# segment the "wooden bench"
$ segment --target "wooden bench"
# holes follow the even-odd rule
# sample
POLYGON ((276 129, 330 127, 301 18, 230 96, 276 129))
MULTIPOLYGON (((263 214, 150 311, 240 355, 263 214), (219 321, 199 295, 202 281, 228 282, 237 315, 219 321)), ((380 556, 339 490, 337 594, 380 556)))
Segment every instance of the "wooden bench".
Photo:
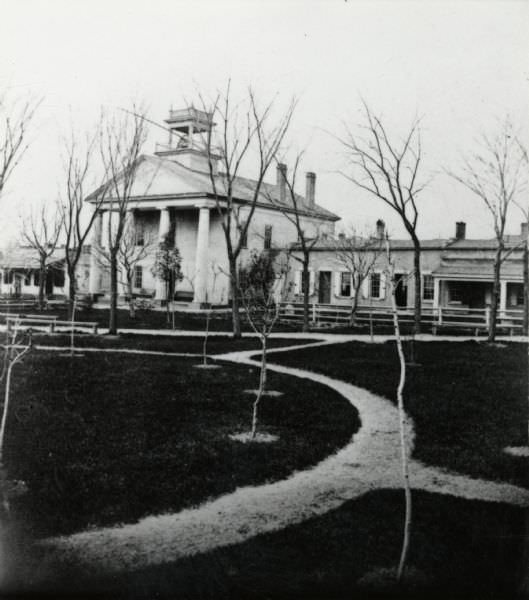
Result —
POLYGON ((57 326, 64 327, 74 327, 72 328, 81 327, 90 328, 94 334, 98 334, 98 322, 92 322, 73 321, 59 320, 53 317, 23 318, 10 316, 6 318, 6 324, 9 331, 14 324, 28 327, 33 326, 48 327, 50 333, 54 333, 57 326))

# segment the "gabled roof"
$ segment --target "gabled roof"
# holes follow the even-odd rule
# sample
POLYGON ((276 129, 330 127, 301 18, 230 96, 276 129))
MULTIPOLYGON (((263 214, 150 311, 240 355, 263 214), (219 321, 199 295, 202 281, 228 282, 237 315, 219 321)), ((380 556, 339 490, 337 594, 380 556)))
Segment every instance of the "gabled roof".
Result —
MULTIPOLYGON (((0 256, 0 268, 19 269, 27 270, 39 268, 39 256, 37 251, 33 248, 26 246, 21 246, 8 249, 0 256)), ((48 265, 60 263, 65 260, 64 252, 64 248, 56 248, 47 261, 48 265)))
MULTIPOLYGON (((132 187, 131 196, 133 200, 156 200, 162 198, 195 197, 213 197, 215 192, 208 172, 191 169, 177 161, 160 156, 141 155, 138 160, 137 172, 132 187)), ((241 177, 237 177, 234 182, 233 197, 240 202, 251 202, 257 183, 253 180, 241 177)), ((278 185, 263 182, 260 192, 258 201, 259 205, 278 210, 280 204, 278 185)), ((301 195, 297 195, 298 207, 305 215, 335 221, 341 219, 337 215, 316 204, 312 209, 301 195)), ((216 191, 219 196, 225 196, 225 174, 219 173, 216 177, 216 191)), ((287 200, 283 205, 285 209, 291 208, 287 200)), ((86 200, 93 201, 96 191, 86 200)))

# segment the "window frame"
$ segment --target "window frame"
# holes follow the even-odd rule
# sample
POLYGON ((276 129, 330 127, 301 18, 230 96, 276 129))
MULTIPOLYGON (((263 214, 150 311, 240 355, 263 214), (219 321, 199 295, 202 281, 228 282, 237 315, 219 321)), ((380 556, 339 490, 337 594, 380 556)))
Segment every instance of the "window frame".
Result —
POLYGON ((265 225, 264 234, 263 246, 264 250, 270 250, 272 246, 272 232, 273 228, 272 225, 268 224, 269 225, 265 225))
POLYGON ((142 289, 143 287, 143 266, 141 265, 135 265, 134 267, 133 280, 133 289, 142 289), (138 280, 140 284, 139 286, 138 284, 138 280))
POLYGON ((422 300, 427 301, 433 301, 435 297, 435 282, 434 277, 432 273, 426 273, 428 272, 422 274, 422 300), (431 287, 426 285, 426 280, 428 277, 431 282, 431 287), (426 291, 429 295, 431 291, 431 296, 432 297, 427 297, 426 291))
POLYGON ((382 294, 382 273, 377 271, 370 272, 369 281, 369 298, 378 300, 382 298, 381 292, 382 294), (377 295, 373 295, 373 286, 375 279, 378 286, 378 291, 377 295))
POLYGON ((339 297, 351 297, 353 289, 353 279, 352 274, 349 270, 340 272, 340 276, 339 297), (344 281, 348 278, 348 282, 344 281), (348 287, 348 291, 344 292, 348 287))

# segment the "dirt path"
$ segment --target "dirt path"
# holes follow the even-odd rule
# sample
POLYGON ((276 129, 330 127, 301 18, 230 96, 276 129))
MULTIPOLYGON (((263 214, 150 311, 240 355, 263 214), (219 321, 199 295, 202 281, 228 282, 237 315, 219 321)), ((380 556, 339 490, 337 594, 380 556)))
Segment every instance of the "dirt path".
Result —
MULTIPOLYGON (((122 571, 174 561, 178 558, 208 551, 218 547, 242 542, 259 534, 277 530, 327 512, 374 489, 401 488, 399 454, 398 421, 396 407, 388 401, 353 385, 305 370, 270 364, 271 370, 327 385, 342 395, 357 408, 362 426, 347 446, 310 469, 295 473, 287 479, 275 483, 243 488, 193 509, 184 510, 178 513, 146 517, 137 523, 85 532, 63 537, 51 538, 42 542, 54 560, 71 560, 89 569, 111 571, 122 571)), ((412 461, 411 468, 412 484, 414 488, 471 499, 502 502, 524 507, 529 507, 529 491, 512 485, 481 480, 447 472, 412 461)), ((258 363, 250 358, 256 350, 217 355, 215 359, 254 365, 258 363)), ((413 445, 413 425, 408 418, 408 437, 413 445)), ((303 347, 275 348, 274 352, 303 347)), ((319 346, 337 342, 326 339, 319 346)))

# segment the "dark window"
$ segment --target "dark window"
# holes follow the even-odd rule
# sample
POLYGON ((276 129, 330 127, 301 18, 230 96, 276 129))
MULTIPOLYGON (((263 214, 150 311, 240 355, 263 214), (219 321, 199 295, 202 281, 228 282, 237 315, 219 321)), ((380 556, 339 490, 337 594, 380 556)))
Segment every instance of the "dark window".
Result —
POLYGON ((4 273, 4 280, 3 278, 4 284, 12 284, 13 282, 13 271, 7 270, 5 270, 4 273))
POLYGON ((352 278, 350 272, 341 272, 340 293, 341 296, 347 296, 347 297, 351 296, 351 288, 352 278))
POLYGON ((54 269, 53 270, 53 281, 54 287, 62 288, 65 284, 65 276, 64 271, 60 268, 56 268, 54 269))
POLYGON ((144 235, 144 223, 141 221, 136 221, 135 224, 135 245, 138 246, 143 246, 145 242, 144 235))
POLYGON ((370 277, 370 297, 376 299, 380 298, 381 284, 381 273, 372 273, 370 277))
POLYGON ((143 280, 142 282, 143 276, 143 270, 142 266, 135 266, 134 271, 134 288, 141 289, 143 286, 143 280))
POLYGON ((40 284, 40 271, 35 271, 34 274, 34 286, 39 286, 40 284))
POLYGON ((247 232, 248 230, 241 227, 240 229, 241 245, 242 248, 247 248, 248 237, 247 232))
POLYGON ((451 282, 450 285, 449 289, 450 301, 453 302, 461 302, 463 299, 463 290, 461 284, 457 282, 451 282))
POLYGON ((430 274, 424 274, 423 277, 423 300, 434 300, 434 277, 430 274))
POLYGON ((30 286, 31 284, 31 271, 28 272, 27 271, 24 277, 24 285, 26 286, 30 286))
POLYGON ((271 225, 267 225, 265 226, 264 237, 264 249, 270 249, 272 244, 272 227, 271 225))
POLYGON ((525 305, 524 304, 524 288, 523 284, 521 284, 516 287, 516 305, 521 306, 525 305))

